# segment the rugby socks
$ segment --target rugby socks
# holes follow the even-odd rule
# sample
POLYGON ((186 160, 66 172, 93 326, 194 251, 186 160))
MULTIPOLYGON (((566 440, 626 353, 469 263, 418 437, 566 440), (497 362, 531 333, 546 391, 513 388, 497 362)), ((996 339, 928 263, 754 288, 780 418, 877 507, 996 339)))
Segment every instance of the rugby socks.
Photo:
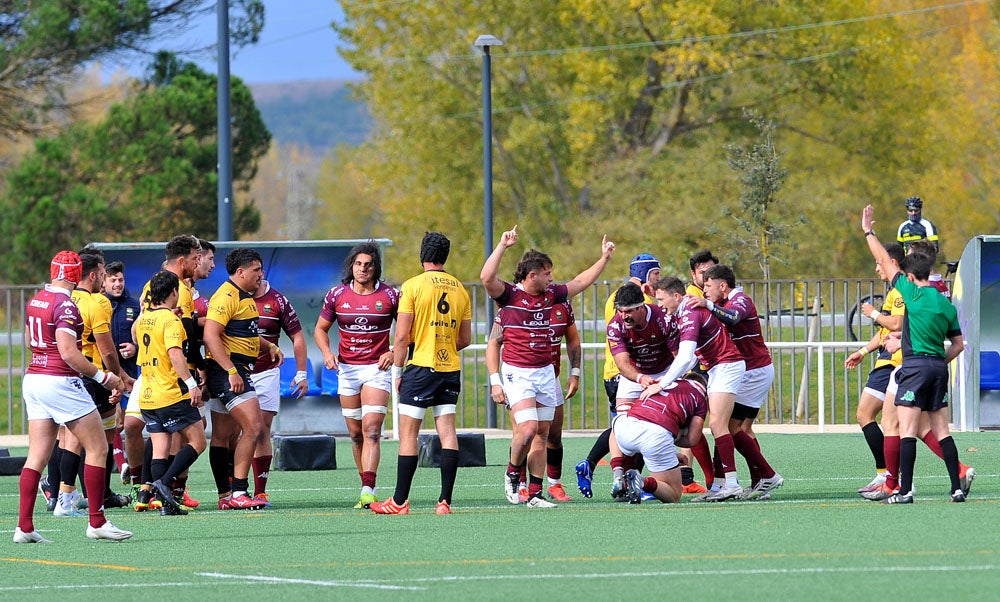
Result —
POLYGON ((233 478, 232 485, 232 493, 233 497, 237 497, 241 495, 247 495, 249 488, 249 483, 248 479, 244 478, 241 479, 237 478, 233 478))
MULTIPOLYGON (((254 481, 254 494, 265 493, 272 459, 271 455, 256 457, 252 459, 252 469, 254 481)), ((374 489, 375 477, 375 472, 361 473, 361 480, 363 485, 367 485, 374 489), (370 486, 366 481, 366 474, 370 474, 370 486)))
POLYGON ((874 459, 877 471, 884 471, 886 468, 886 462, 884 448, 884 437, 883 432, 877 422, 873 421, 862 427, 862 431, 874 459))
POLYGON ((591 472, 593 472, 600 460, 610 453, 610 446, 609 442, 612 429, 608 428, 599 435, 587 457, 587 461, 590 466, 591 472))
POLYGON ((890 489, 894 490, 899 486, 901 441, 899 435, 888 435, 884 437, 884 451, 886 463, 886 486, 890 489))
POLYGON ((528 492, 529 498, 542 497, 543 482, 542 477, 529 474, 528 479, 528 492))
POLYGON ((111 476, 114 471, 115 463, 113 445, 109 444, 105 464, 105 478, 104 497, 106 498, 110 496, 115 495, 113 490, 111 488, 111 476))
POLYGON ((216 446, 209 447, 209 459, 210 465, 219 495, 228 495, 231 490, 231 485, 229 479, 229 451, 226 447, 216 446))
POLYGON ((36 492, 42 475, 36 470, 29 468, 23 468, 19 480, 19 503, 18 526, 23 533, 32 533, 35 529, 33 523, 33 514, 36 496, 36 492))
MULTIPOLYGON (((197 459, 199 454, 190 444, 186 444, 173 458, 169 463, 169 467, 158 479, 169 486, 174 482, 177 476, 185 472, 197 459)), ((180 487, 181 494, 183 495, 183 483, 180 487)))
POLYGON ((151 462, 151 475, 152 481, 163 481, 163 477, 167 470, 169 465, 168 459, 153 459, 151 462))
POLYGON ((397 505, 402 505, 407 501, 410 491, 412 485, 412 481, 418 464, 418 456, 414 455, 399 455, 397 465, 397 476, 395 492, 392 497, 394 501, 397 505))
POLYGON ((64 449, 61 455, 60 464, 60 471, 63 484, 71 489, 75 487, 76 483, 76 477, 80 468, 81 456, 75 453, 64 449))
POLYGON ((51 453, 47 469, 49 486, 57 495, 59 485, 61 481, 61 469, 60 464, 63 450, 59 446, 59 442, 57 439, 51 453))
POLYGON ((705 437, 703 435, 695 446, 691 448, 692 453, 696 459, 704 475, 706 481, 706 485, 710 487, 714 473, 714 467, 711 449, 705 437))
POLYGON ((123 467, 127 465, 127 460, 124 452, 123 445, 122 430, 116 428, 111 447, 116 468, 116 472, 120 472, 123 467))
POLYGON ((961 490, 959 474, 959 469, 960 463, 957 448, 952 437, 950 435, 940 440, 940 446, 943 453, 943 457, 951 482, 951 492, 961 490))
POLYGON ((648 493, 652 493, 656 491, 658 487, 658 482, 652 477, 645 477, 643 485, 643 491, 648 493))
POLYGON ((762 454, 758 446, 753 439, 745 431, 737 431, 736 435, 731 435, 735 447, 746 460, 751 472, 752 479, 756 471, 758 477, 752 481, 756 482, 760 477, 770 477, 774 476, 774 471, 762 454))
POLYGON ((103 509, 104 489, 103 491, 106 469, 102 466, 94 466, 90 464, 84 464, 84 470, 83 481, 88 492, 87 500, 90 526, 96 528, 101 527, 106 521, 103 509))
POLYGON ((152 460, 152 443, 151 439, 147 439, 144 446, 144 449, 142 465, 142 483, 146 484, 150 484, 153 482, 151 466, 152 460))
POLYGON ((899 457, 900 455, 899 483, 900 493, 904 495, 912 494, 913 474, 916 455, 916 438, 912 437, 902 437, 900 440, 899 457))
POLYGON ((689 466, 681 466, 680 468, 682 479, 682 485, 689 485, 694 483, 694 473, 693 469, 689 466))
POLYGON ((557 448, 546 448, 546 472, 550 486, 560 483, 563 459, 563 449, 561 445, 557 448))
POLYGON ((928 431, 921 439, 933 453, 943 460, 944 458, 942 448, 932 431, 928 431))
POLYGON ((440 456, 441 486, 441 493, 439 501, 444 501, 451 505, 454 486, 456 481, 459 458, 459 452, 455 449, 442 449, 440 456))
MULTIPOLYGON (((943 450, 943 446, 935 437, 932 431, 928 431, 921 439, 933 453, 943 460, 947 462, 943 450)), ((958 466, 960 472, 968 467, 959 462, 958 466)))
POLYGON ((715 476, 720 479, 725 478, 725 483, 727 487, 732 487, 737 485, 735 459, 735 447, 732 435, 727 433, 724 436, 715 438, 717 453, 717 458, 721 465, 724 474, 716 474, 715 476))

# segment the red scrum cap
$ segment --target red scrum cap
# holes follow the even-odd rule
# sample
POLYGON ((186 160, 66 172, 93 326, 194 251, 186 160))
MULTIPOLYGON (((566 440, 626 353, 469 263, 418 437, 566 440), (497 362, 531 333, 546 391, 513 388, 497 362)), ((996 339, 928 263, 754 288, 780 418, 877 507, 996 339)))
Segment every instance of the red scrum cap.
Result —
POLYGON ((78 285, 82 276, 82 263, 81 259, 77 253, 67 250, 63 250, 56 254, 53 258, 50 265, 50 277, 54 280, 58 279, 67 281, 78 285))

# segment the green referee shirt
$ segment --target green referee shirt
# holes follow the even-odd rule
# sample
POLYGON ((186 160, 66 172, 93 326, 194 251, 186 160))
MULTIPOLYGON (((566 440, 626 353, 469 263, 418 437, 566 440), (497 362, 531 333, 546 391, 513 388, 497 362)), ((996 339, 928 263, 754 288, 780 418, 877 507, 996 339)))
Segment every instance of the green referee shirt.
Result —
POLYGON ((934 286, 918 286, 907 279, 904 273, 898 272, 891 283, 903 297, 906 308, 902 330, 902 346, 903 358, 914 356, 934 356, 945 357, 944 341, 961 334, 955 307, 934 286))

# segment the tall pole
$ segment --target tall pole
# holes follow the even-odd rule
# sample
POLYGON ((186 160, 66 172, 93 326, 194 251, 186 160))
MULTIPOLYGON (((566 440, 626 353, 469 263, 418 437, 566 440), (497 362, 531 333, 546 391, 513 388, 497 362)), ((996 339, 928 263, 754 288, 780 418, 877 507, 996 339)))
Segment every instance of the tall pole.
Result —
MULTIPOLYGON (((482 67, 483 129, 484 226, 484 260, 489 257, 493 250, 493 178, 492 155, 492 111, 491 88, 491 62, 490 47, 504 45, 502 41, 491 35, 480 35, 474 44, 482 49, 483 53, 482 67)), ((497 428, 497 407, 491 396, 487 395, 486 427, 497 428)), ((493 326, 494 310, 492 300, 486 297, 486 332, 487 338, 493 326)))
POLYGON ((230 61, 228 0, 218 0, 217 5, 217 61, 218 65, 217 90, 217 111, 218 207, 217 211, 218 219, 217 240, 222 241, 233 241, 232 176, 232 145, 230 120, 230 61))

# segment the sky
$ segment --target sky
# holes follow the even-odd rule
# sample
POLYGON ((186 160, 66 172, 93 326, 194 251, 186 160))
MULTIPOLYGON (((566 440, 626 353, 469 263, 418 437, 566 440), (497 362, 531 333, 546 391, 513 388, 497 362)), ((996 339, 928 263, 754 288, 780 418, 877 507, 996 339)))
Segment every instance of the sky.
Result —
MULTIPOLYGON (((305 80, 342 79, 358 79, 362 76, 350 68, 337 52, 338 38, 329 23, 344 18, 338 0, 265 0, 265 25, 258 44, 241 49, 231 48, 231 74, 250 84, 305 80)), ((175 38, 162 40, 162 46, 168 49, 196 47, 213 43, 216 38, 217 20, 214 12, 201 19, 191 30, 175 38)), ((191 58, 208 72, 215 73, 217 69, 215 57, 191 58)), ((130 63, 126 68, 135 75, 142 74, 144 66, 130 63)))

